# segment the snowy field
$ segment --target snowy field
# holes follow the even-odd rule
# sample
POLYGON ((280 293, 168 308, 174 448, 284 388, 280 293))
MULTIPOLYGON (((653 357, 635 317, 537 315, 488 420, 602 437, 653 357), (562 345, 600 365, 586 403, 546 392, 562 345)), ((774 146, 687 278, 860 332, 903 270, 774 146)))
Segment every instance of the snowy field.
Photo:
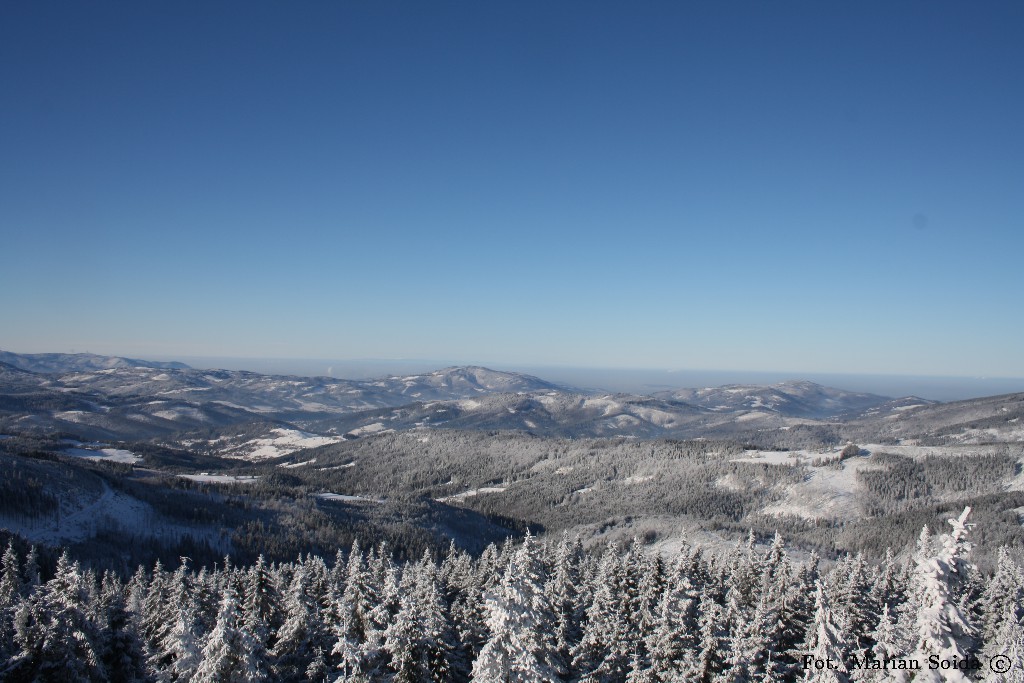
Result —
POLYGON ((247 475, 213 475, 205 473, 200 474, 184 475, 179 476, 196 482, 205 483, 252 483, 259 479, 259 476, 247 475))
MULTIPOLYGON (((915 459, 930 457, 969 457, 994 454, 1005 451, 1005 445, 991 445, 922 446, 913 444, 894 445, 866 443, 861 445, 861 455, 846 459, 841 462, 816 467, 811 464, 816 459, 828 460, 838 457, 839 449, 823 452, 805 450, 789 451, 747 451, 744 457, 733 459, 734 462, 759 463, 776 465, 805 466, 808 475, 804 481, 786 487, 783 499, 766 507, 763 512, 770 515, 791 515, 809 519, 858 519, 864 515, 857 501, 862 494, 857 472, 879 468, 870 457, 877 453, 887 453, 915 459)), ((732 474, 717 481, 722 488, 739 490, 748 485, 732 474)), ((1009 483, 1009 490, 1024 490, 1024 472, 1009 483)))
POLYGON ((361 496, 340 494, 329 492, 316 494, 316 497, 326 500, 348 502, 368 502, 380 504, 385 502, 384 499, 365 497, 361 496))
POLYGON ((19 534, 32 541, 56 547, 68 543, 84 542, 93 537, 101 530, 114 530, 123 534, 143 534, 156 538, 173 540, 187 536, 197 539, 204 539, 219 548, 219 530, 215 528, 176 523, 161 516, 149 505, 123 492, 111 489, 104 481, 101 486, 89 492, 83 489, 63 493, 60 497, 60 514, 28 520, 20 520, 0 518, 0 526, 19 534))
POLYGON ((483 494, 498 493, 503 492, 508 488, 503 486, 482 487, 465 491, 445 497, 434 499, 438 502, 446 502, 462 500, 468 498, 477 496, 483 494))
POLYGON ((237 445, 226 446, 219 454, 223 457, 251 460, 263 460, 285 456, 300 450, 322 446, 339 442, 344 439, 337 436, 323 436, 293 429, 281 428, 275 428, 270 431, 270 435, 262 438, 253 439, 237 445))
POLYGON ((62 454, 89 459, 131 464, 139 462, 142 458, 128 450, 107 447, 103 444, 87 444, 78 442, 66 441, 72 446, 63 450, 62 454))

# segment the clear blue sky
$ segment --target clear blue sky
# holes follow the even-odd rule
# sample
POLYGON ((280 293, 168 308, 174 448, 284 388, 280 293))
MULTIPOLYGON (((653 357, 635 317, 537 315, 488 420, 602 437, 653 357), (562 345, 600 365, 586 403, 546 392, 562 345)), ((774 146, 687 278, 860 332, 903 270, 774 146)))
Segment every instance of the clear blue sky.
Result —
POLYGON ((0 348, 22 352, 75 350, 149 357, 437 358, 487 363, 1024 377, 1024 2, 384 2, 4 2, 0 12, 0 348))

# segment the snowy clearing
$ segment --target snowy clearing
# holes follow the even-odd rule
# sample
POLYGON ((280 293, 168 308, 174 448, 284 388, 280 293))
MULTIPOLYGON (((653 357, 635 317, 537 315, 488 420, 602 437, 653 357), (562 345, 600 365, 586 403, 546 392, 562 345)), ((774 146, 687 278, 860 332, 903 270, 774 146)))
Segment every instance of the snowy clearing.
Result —
POLYGON ((294 463, 287 463, 279 464, 278 467, 285 468, 295 468, 300 467, 307 466, 316 462, 316 458, 305 461, 294 463))
POLYGON ((341 494, 328 492, 324 493, 315 494, 318 499, 347 502, 368 502, 380 504, 385 503, 384 499, 366 497, 362 496, 341 494))
POLYGON ((809 467, 811 474, 807 480, 787 487, 785 499, 764 508, 763 513, 770 515, 791 515, 811 519, 859 519, 863 514, 858 501, 860 497, 858 493, 861 487, 856 473, 862 470, 878 469, 876 465, 868 459, 857 457, 845 460, 840 464, 818 467, 809 467))
MULTIPOLYGON (((385 431, 384 425, 380 422, 377 422, 354 429, 347 432, 348 435, 357 436, 361 436, 367 434, 371 434, 385 431)), ((386 430, 387 432, 392 430, 386 430)))
POLYGON ((261 460, 275 458, 288 455, 300 450, 322 446, 343 441, 342 437, 334 436, 325 436, 287 428, 273 428, 267 437, 255 439, 227 448, 219 454, 224 457, 237 458, 252 460, 261 460))
POLYGON ((89 459, 123 463, 134 464, 140 461, 141 457, 127 450, 111 448, 92 449, 82 448, 69 448, 62 451, 64 454, 89 459))
POLYGON ((438 502, 445 502, 461 500, 483 494, 496 493, 504 492, 508 487, 500 486, 502 487, 482 487, 465 491, 460 493, 445 497, 434 499, 438 502))
POLYGON ((357 463, 352 462, 347 464, 332 466, 318 468, 319 471, 325 471, 355 467, 357 463))
POLYGON ((204 483, 252 483, 259 479, 259 476, 249 475, 213 475, 202 473, 203 474, 185 475, 178 476, 197 482, 204 483))

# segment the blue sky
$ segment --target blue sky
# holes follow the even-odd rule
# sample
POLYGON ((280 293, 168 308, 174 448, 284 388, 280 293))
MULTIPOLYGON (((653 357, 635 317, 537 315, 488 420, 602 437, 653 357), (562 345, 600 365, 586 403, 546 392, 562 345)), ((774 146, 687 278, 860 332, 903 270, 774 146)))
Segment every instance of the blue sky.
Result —
POLYGON ((0 7, 0 315, 0 348, 17 351, 87 351, 148 357, 419 358, 505 364, 1024 377, 1021 255, 1024 251, 1024 4, 943 2, 382 2, 3 3, 0 7))

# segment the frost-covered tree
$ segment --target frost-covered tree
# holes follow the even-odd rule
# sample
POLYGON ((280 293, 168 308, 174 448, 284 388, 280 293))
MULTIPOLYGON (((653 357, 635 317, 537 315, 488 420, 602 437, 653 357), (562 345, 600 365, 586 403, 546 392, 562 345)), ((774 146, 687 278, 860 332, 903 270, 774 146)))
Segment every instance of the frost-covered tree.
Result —
POLYGON ((256 643, 252 636, 242 628, 242 621, 234 588, 229 585, 224 589, 216 624, 213 631, 209 634, 202 652, 202 662, 192 679, 193 683, 246 683, 268 680, 268 672, 259 658, 253 656, 256 643))
POLYGON ((630 630, 630 618, 626 615, 628 594, 623 588, 623 564, 617 547, 611 544, 604 554, 594 580, 595 585, 592 602, 586 613, 587 620, 581 642, 574 650, 572 666, 582 681, 605 683, 623 680, 632 667, 636 634, 630 630))
POLYGON ((283 596, 282 609, 284 616, 283 624, 278 631, 274 647, 270 654, 274 659, 277 671, 291 673, 304 671, 312 659, 315 648, 326 644, 321 642, 324 636, 321 627, 319 604, 311 575, 314 570, 305 564, 300 564, 295 571, 288 589, 283 596))
POLYGON ((998 653, 1003 647, 1000 637, 1008 621, 1016 623, 1024 616, 1024 577, 1019 566, 1011 557, 1009 551, 1005 546, 998 551, 996 570, 984 589, 980 600, 981 620, 981 634, 984 645, 983 653, 986 659, 998 653))
POLYGON ((452 658, 455 648, 454 637, 444 614, 444 607, 437 585, 436 569, 429 556, 425 556, 420 564, 407 570, 402 581, 401 605, 393 623, 386 629, 384 649, 390 656, 390 666, 395 673, 393 680, 397 683, 413 683, 419 681, 446 681, 452 678, 452 658))
POLYGON ((710 593, 710 587, 706 587, 701 595, 698 610, 698 627, 700 635, 695 657, 691 660, 686 660, 682 680, 700 683, 710 683, 718 679, 723 670, 727 654, 726 649, 728 634, 725 612, 710 593))
POLYGON ((999 631, 994 638, 994 646, 990 657, 986 657, 985 661, 992 662, 994 657, 999 657, 1001 662, 1005 663, 1005 671, 997 671, 990 668, 990 674, 986 680, 992 683, 1024 683, 1024 625, 1019 620, 1007 619, 1003 623, 999 631))
POLYGON ((544 590, 546 578, 535 540, 528 535, 518 550, 511 556, 500 584, 489 592, 486 598, 490 635, 472 668, 472 682, 477 683, 503 683, 507 681, 560 681, 562 665, 557 658, 557 648, 553 638, 554 614, 544 590))
MULTIPOLYGON (((970 566, 966 559, 971 546, 966 537, 969 527, 966 522, 971 509, 967 506, 959 518, 948 520, 953 530, 940 538, 941 546, 931 557, 918 557, 914 578, 920 606, 916 622, 917 641, 913 657, 920 662, 927 662, 932 657, 937 657, 939 661, 962 661, 966 659, 973 643, 974 629, 967 614, 959 607, 958 599, 966 583, 970 566)), ((961 683, 969 680, 960 668, 933 669, 926 666, 915 676, 914 681, 928 682, 951 681, 961 683)))
POLYGON ((99 639, 100 656, 107 679, 113 683, 125 683, 147 680, 146 665, 142 644, 136 632, 132 618, 126 607, 124 586, 110 573, 104 575, 97 607, 104 627, 99 639))
POLYGON ((6 661, 15 654, 13 622, 16 605, 21 599, 23 586, 19 569, 19 557, 11 540, 0 561, 0 661, 6 661))
POLYGON ((815 612, 813 626, 808 638, 805 657, 805 680, 817 683, 845 683, 849 680, 845 660, 848 650, 848 644, 835 622, 829 599, 823 582, 818 581, 815 597, 815 612))
POLYGON ((570 541, 567 534, 563 534, 555 552, 551 578, 544 588, 554 613, 555 621, 554 629, 555 643, 562 661, 569 661, 571 649, 582 639, 582 627, 583 611, 580 606, 581 561, 583 556, 582 546, 578 538, 570 541))
POLYGON ((12 680, 98 681, 107 679, 98 645, 99 636, 95 624, 88 617, 87 592, 80 566, 72 562, 66 551, 58 561, 54 578, 34 593, 29 601, 22 603, 15 616, 15 638, 19 651, 9 667, 12 680))
MULTIPOLYGON (((674 564, 657 610, 658 618, 645 637, 648 665, 648 673, 642 680, 655 682, 670 681, 679 676, 683 670, 687 660, 695 656, 699 632, 697 620, 697 610, 700 597, 690 581, 685 556, 680 556, 674 564)), ((637 662, 633 663, 633 671, 637 672, 637 662)))

